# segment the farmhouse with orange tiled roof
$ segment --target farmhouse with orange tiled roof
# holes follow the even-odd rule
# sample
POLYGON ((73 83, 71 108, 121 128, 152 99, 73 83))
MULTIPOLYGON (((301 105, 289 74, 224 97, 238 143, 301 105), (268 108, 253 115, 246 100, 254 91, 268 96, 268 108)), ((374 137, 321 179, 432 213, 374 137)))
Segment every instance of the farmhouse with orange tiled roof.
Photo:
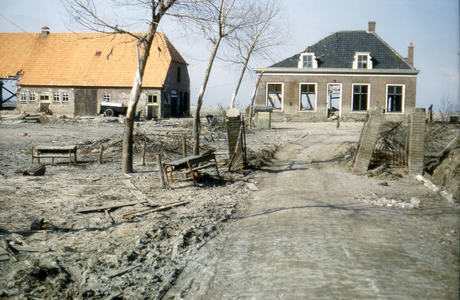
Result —
MULTIPOLYGON (((17 79, 17 110, 32 112, 50 110, 56 114, 69 114, 85 116, 94 116, 100 112, 101 103, 108 102, 123 103, 126 107, 137 70, 138 62, 136 44, 138 40, 128 35, 117 35, 98 33, 51 33, 45 26, 41 33, 0 33, 0 79, 17 79)), ((143 118, 181 117, 190 113, 190 82, 187 67, 187 63, 163 33, 156 33, 144 74, 140 99, 137 108, 137 113, 143 118)))

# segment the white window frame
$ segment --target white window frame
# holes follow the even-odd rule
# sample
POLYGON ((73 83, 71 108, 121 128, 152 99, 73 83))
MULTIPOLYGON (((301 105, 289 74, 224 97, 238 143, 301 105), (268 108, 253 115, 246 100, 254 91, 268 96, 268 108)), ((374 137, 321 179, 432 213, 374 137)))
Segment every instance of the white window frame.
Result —
POLYGON ((270 103, 269 105, 268 94, 268 85, 271 84, 280 84, 282 89, 281 94, 281 108, 279 109, 273 108, 273 112, 282 111, 284 110, 284 82, 267 82, 266 85, 266 106, 268 107, 272 107, 270 103))
POLYGON ((301 53, 299 58, 298 67, 299 68, 307 68, 309 67, 304 67, 304 57, 310 56, 312 59, 312 64, 311 68, 315 68, 314 69, 318 68, 318 66, 316 58, 314 53, 310 53, 306 52, 307 53, 301 53))
POLYGON ((103 102, 110 102, 111 98, 111 97, 110 93, 103 93, 103 102))
POLYGON ((62 92, 62 102, 64 103, 68 103, 69 101, 69 92, 62 92))
POLYGON ((60 93, 58 92, 53 92, 53 102, 60 102, 60 93))
POLYGON ((315 112, 317 111, 317 107, 318 89, 318 83, 312 82, 302 82, 300 83, 299 84, 299 108, 298 108, 300 112, 315 112), (301 109, 302 97, 302 85, 314 85, 315 87, 315 93, 314 106, 312 110, 301 109))
POLYGON ((36 100, 36 93, 34 91, 30 91, 29 94, 29 101, 31 102, 35 102, 36 100))
POLYGON ((354 59, 352 68, 355 69, 364 69, 362 70, 369 69, 373 69, 372 56, 371 58, 370 52, 356 52, 354 56, 354 59), (358 60, 359 56, 366 56, 367 58, 367 64, 366 68, 358 68, 358 60))
POLYGON ((386 113, 393 114, 404 114, 405 102, 405 84, 387 84, 386 86, 385 111, 386 113), (388 109, 388 90, 390 86, 401 86, 402 88, 401 112, 397 112, 395 111, 389 112, 388 109))
POLYGON ((352 84, 351 95, 351 112, 354 113, 366 113, 368 112, 370 107, 371 89, 371 84, 367 83, 354 83, 352 84), (358 86, 356 85, 366 85, 368 86, 367 101, 367 109, 365 110, 355 110, 353 109, 354 93, 354 86, 358 86))
POLYGON ((27 102, 27 92, 25 91, 21 91, 20 94, 20 102, 27 102))

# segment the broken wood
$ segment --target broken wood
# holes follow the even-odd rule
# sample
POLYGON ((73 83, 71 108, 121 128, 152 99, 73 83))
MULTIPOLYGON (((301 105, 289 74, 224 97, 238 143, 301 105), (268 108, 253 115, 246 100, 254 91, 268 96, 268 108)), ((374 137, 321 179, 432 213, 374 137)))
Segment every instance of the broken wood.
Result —
POLYGON ((104 210, 105 214, 109 220, 112 224, 115 224, 115 222, 113 218, 111 216, 109 210, 105 209, 107 210, 104 210))
POLYGON ((6 261, 10 259, 9 255, 0 255, 0 263, 2 261, 6 261))
POLYGON ((249 190, 254 191, 259 191, 260 189, 253 183, 246 182, 246 186, 247 186, 249 190))
POLYGON ((10 247, 18 251, 35 252, 46 252, 50 251, 50 248, 48 247, 41 247, 23 246, 16 245, 10 247))
POLYGON ((124 184, 128 187, 132 194, 140 201, 148 201, 148 198, 132 184, 130 180, 123 180, 124 184))
POLYGON ((136 268, 141 266, 142 265, 139 265, 131 267, 121 270, 119 270, 109 271, 107 275, 108 278, 112 278, 114 277, 123 275, 131 271, 136 268))
POLYGON ((106 210, 128 206, 131 206, 142 203, 146 203, 148 201, 141 201, 143 202, 136 201, 132 201, 134 202, 129 202, 121 204, 107 205, 103 206, 93 207, 77 208, 75 211, 75 212, 80 213, 92 212, 106 210))
POLYGON ((176 206, 184 205, 189 203, 191 201, 182 201, 184 202, 179 202, 166 205, 158 207, 159 208, 150 209, 133 213, 127 214, 122 217, 127 220, 131 220, 133 218, 147 214, 154 212, 166 210, 176 206))

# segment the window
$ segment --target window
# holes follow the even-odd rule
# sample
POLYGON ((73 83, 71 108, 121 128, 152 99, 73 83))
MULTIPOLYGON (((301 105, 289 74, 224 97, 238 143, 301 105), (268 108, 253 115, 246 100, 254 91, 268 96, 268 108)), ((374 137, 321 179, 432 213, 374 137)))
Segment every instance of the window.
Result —
POLYGON ((68 102, 69 100, 69 93, 67 92, 62 92, 62 102, 68 102))
POLYGON ((369 86, 370 85, 353 85, 353 104, 352 102, 353 111, 367 111, 368 107, 369 86))
POLYGON ((49 93, 47 92, 41 92, 40 95, 40 102, 49 102, 50 98, 49 100, 49 93))
POLYGON ((358 53, 355 53, 353 64, 353 69, 371 69, 373 68, 373 64, 371 58, 370 53, 356 52, 358 53))
POLYGON ((303 53, 301 54, 300 55, 300 60, 299 58, 298 68, 317 68, 317 62, 315 58, 314 53, 303 53))
POLYGON ((27 92, 21 91, 20 94, 20 101, 22 102, 26 102, 27 100, 27 92))
POLYGON ((110 93, 103 93, 103 101, 106 102, 110 102, 110 93))
POLYGON ((179 67, 177 67, 177 83, 180 83, 181 81, 181 68, 179 67))
POLYGON ((267 100, 266 105, 276 110, 281 110, 283 106, 283 84, 279 83, 270 83, 268 84, 267 85, 267 100))
POLYGON ((316 98, 316 84, 301 84, 300 87, 300 110, 315 110, 316 98))
POLYGON ((60 96, 59 92, 53 92, 53 102, 59 102, 60 100, 60 96))
POLYGON ((159 104, 158 99, 158 95, 156 94, 148 94, 147 97, 147 104, 157 104, 157 105, 159 104))
POLYGON ((29 101, 35 101, 35 92, 30 92, 29 95, 29 101))
POLYGON ((389 112, 403 112, 404 98, 404 86, 402 85, 388 85, 387 88, 387 98, 386 111, 389 112))
POLYGON ((359 55, 358 58, 358 69, 367 69, 367 62, 368 60, 366 55, 359 55))

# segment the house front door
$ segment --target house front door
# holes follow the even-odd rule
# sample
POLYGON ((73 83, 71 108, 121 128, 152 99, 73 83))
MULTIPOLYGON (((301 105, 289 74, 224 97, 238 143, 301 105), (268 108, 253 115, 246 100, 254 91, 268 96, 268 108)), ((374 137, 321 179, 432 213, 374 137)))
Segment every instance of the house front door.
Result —
POLYGON ((75 107, 74 114, 81 116, 92 116, 97 115, 97 89, 75 89, 75 107))
POLYGON ((342 96, 341 90, 342 86, 343 85, 334 83, 335 84, 328 84, 327 87, 328 91, 327 106, 327 117, 330 118, 334 116, 341 118, 341 111, 342 101, 341 94, 342 96))

